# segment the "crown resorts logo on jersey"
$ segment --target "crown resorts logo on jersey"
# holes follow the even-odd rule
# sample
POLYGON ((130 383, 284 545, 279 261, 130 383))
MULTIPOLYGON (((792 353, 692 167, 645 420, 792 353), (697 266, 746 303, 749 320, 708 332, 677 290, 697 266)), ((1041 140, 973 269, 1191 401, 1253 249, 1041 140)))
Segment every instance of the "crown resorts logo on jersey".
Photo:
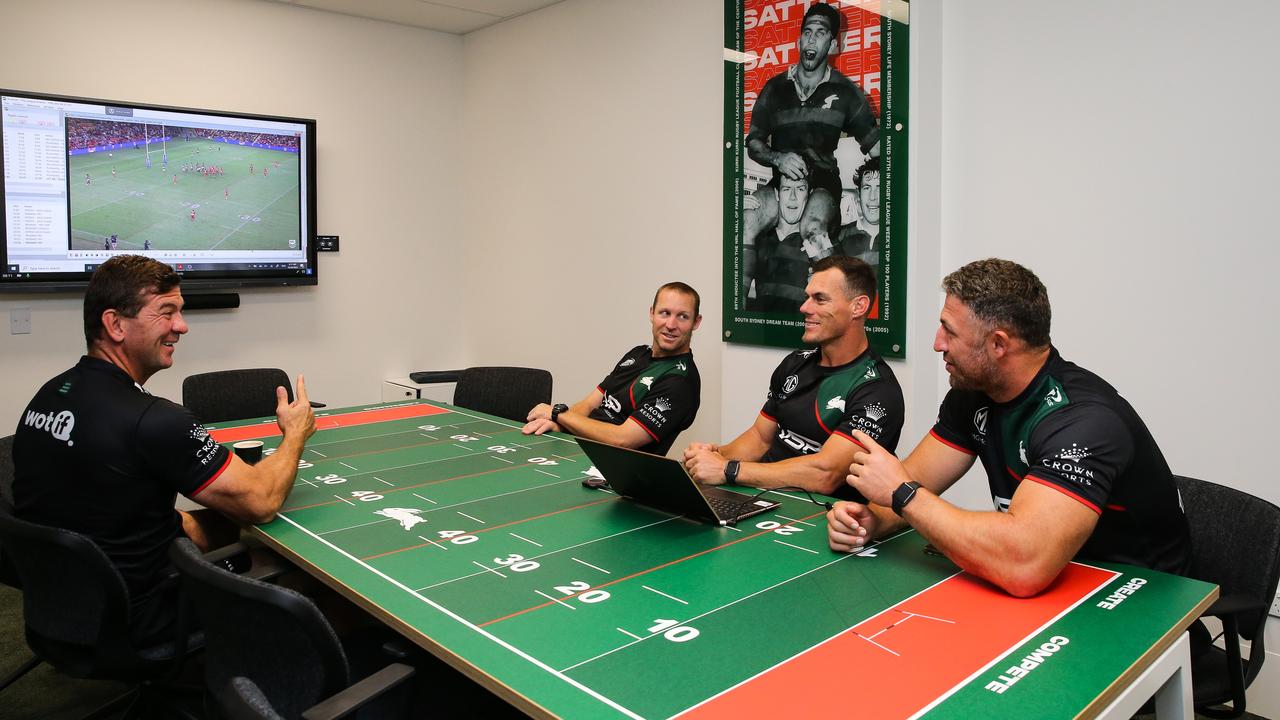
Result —
POLYGON ((1061 449, 1056 458, 1073 462, 1078 462, 1090 456, 1089 448, 1080 448, 1077 444, 1073 443, 1072 447, 1061 449))
POLYGON ((47 413, 40 413, 36 411, 28 411, 24 419, 24 424, 35 429, 48 431, 56 440, 66 442, 69 447, 75 443, 69 438, 75 423, 74 414, 66 409, 55 414, 52 410, 47 413))
POLYGON ((1046 458, 1041 461, 1042 466, 1057 473, 1061 477, 1076 483, 1087 486, 1092 486, 1094 477, 1094 470, 1082 464, 1085 459, 1089 458, 1092 454, 1087 447, 1083 448, 1074 443, 1071 448, 1063 448, 1053 458, 1046 458))
POLYGON ((654 402, 654 405, 659 412, 666 412, 672 409, 672 404, 666 396, 657 398, 654 402))
POLYGON ((865 415, 870 419, 877 422, 887 415, 887 409, 879 403, 874 403, 867 405, 864 409, 865 415))

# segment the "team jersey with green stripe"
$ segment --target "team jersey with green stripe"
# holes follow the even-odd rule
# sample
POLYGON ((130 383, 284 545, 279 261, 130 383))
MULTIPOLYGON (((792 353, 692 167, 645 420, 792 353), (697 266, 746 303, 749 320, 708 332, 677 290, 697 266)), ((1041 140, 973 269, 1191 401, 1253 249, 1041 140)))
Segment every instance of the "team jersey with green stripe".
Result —
MULTIPOLYGON (((773 373, 767 399, 760 413, 777 424, 777 431, 762 462, 773 462, 818 452, 833 433, 853 441, 853 430, 861 430, 892 453, 896 448, 904 418, 904 402, 900 387, 891 369, 880 356, 869 348, 851 362, 839 366, 827 367, 820 365, 821 353, 815 349, 793 352, 786 357, 773 373)), ((835 495, 850 499, 862 499, 858 493, 846 484, 835 495)))
POLYGON ((997 510, 1006 511, 1020 483, 1030 481, 1051 487, 1099 513, 1098 525, 1077 556, 1082 559, 1121 562, 1178 574, 1186 572, 1190 561, 1189 530, 1172 474, 1155 440, 1130 404, 1100 377, 1062 358, 1053 348, 1045 364, 1021 394, 1007 403, 994 403, 984 393, 952 389, 944 399, 932 434, 939 440, 966 453, 977 455, 983 464, 997 510))
POLYGON ((700 377, 691 352, 665 358, 653 358, 649 345, 641 345, 630 350, 622 357, 613 370, 597 387, 605 396, 600 405, 590 413, 590 418, 619 425, 630 419, 639 424, 652 438, 652 442, 637 449, 656 454, 665 454, 669 450, 677 435, 692 424, 700 405, 700 377))

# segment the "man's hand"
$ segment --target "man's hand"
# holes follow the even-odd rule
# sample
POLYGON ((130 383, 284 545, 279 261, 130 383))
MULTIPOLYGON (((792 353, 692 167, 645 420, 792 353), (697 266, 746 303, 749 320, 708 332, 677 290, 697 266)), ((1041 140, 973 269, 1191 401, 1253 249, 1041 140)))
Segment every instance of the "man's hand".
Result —
POLYGON ((529 412, 526 419, 528 421, 533 421, 543 419, 550 420, 552 409, 552 405, 545 403, 540 403, 532 408, 529 412))
POLYGON ((297 436, 304 441, 312 436, 316 431, 314 414, 306 391, 304 377, 299 375, 296 385, 295 399, 292 403, 288 402, 288 395, 286 389, 282 386, 276 387, 277 401, 277 423, 283 434, 287 437, 297 436))
POLYGON ((684 464, 691 477, 704 484, 713 485, 720 485, 725 483, 724 468, 728 461, 713 445, 702 443, 693 443, 685 453, 684 464))
MULTIPOLYGON (((530 414, 531 419, 522 429, 522 433, 526 435, 541 435, 549 431, 562 431, 558 424, 553 422, 549 418, 533 418, 533 410, 530 414)), ((546 407, 544 405, 538 407, 546 407)))
POLYGON ((791 152, 775 153, 774 159, 775 161, 774 167, 781 173, 792 180, 799 180, 805 178, 807 173, 807 166, 803 158, 798 154, 791 152))
POLYGON ((870 501, 884 507, 892 507, 892 492, 903 483, 912 479, 895 456, 876 443, 871 437, 861 430, 854 430, 853 439, 866 449, 854 454, 846 482, 857 490, 870 501))
POLYGON ((829 545, 836 552, 856 552, 874 537, 879 519, 866 506, 852 502, 843 501, 836 503, 827 515, 829 545))

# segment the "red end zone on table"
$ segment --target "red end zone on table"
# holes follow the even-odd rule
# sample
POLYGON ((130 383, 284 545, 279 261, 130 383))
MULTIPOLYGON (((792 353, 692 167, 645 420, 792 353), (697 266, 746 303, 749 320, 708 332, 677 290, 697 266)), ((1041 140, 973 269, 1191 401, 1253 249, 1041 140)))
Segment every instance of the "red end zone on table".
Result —
MULTIPOLYGON (((323 430, 395 420, 434 415, 449 412, 445 409, 423 404, 366 410, 343 414, 319 416, 315 419, 317 430, 323 430)), ((261 423, 245 426, 211 430, 210 434, 216 442, 223 443, 277 436, 282 435, 274 419, 261 423)))
POLYGON ((767 717, 817 717, 831 709, 829 692, 795 693, 797 687, 830 689, 847 688, 854 681, 861 688, 901 688, 901 692, 866 692, 850 698, 850 710, 866 717, 909 717, 947 695, 975 673, 1023 643, 1043 627, 1118 576, 1117 572, 1071 563, 1047 591, 1030 599, 1014 598, 969 575, 958 574, 679 715, 683 718, 767 717), (902 677, 911 677, 911 683, 901 683, 902 677))

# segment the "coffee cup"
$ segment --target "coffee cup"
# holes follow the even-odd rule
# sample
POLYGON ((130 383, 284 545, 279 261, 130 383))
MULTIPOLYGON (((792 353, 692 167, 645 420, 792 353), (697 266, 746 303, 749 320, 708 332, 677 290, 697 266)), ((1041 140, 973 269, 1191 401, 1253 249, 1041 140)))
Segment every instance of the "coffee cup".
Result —
POLYGON ((233 448, 234 452, 246 463, 252 465, 260 461, 263 455, 264 442, 257 440, 248 440, 234 443, 233 448))

